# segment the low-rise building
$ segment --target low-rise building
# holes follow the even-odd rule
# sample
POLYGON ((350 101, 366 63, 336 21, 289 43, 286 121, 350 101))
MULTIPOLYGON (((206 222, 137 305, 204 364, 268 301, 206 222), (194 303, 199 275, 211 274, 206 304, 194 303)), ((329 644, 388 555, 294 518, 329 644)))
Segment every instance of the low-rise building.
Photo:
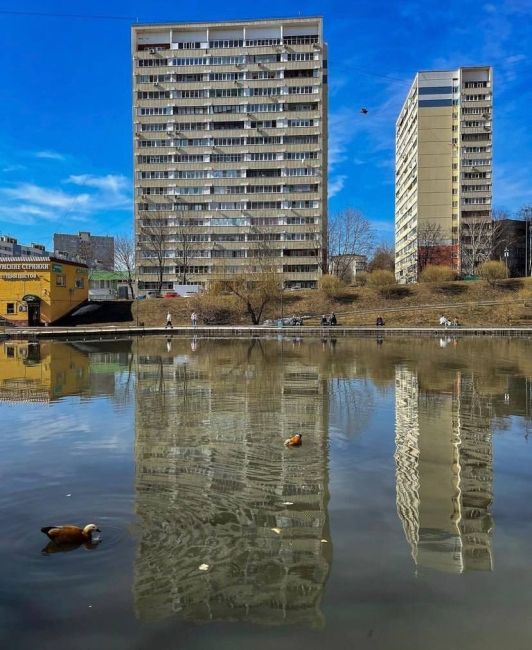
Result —
POLYGON ((44 256, 49 254, 46 250, 44 245, 36 243, 32 243, 28 245, 20 244, 16 238, 4 235, 0 235, 0 257, 25 256, 44 256))
POLYGON ((89 300, 107 300, 128 299, 132 298, 130 289, 128 283, 128 273, 125 271, 115 271, 91 270, 89 276, 89 300))
POLYGON ((87 265, 52 256, 0 257, 0 317, 16 325, 25 326, 36 326, 52 323, 71 312, 88 299, 88 270, 87 265))
POLYGON ((331 256, 329 264, 329 271, 330 273, 339 277, 346 282, 351 283, 355 281, 357 273, 367 270, 367 255, 350 255, 344 254, 340 255, 331 256))

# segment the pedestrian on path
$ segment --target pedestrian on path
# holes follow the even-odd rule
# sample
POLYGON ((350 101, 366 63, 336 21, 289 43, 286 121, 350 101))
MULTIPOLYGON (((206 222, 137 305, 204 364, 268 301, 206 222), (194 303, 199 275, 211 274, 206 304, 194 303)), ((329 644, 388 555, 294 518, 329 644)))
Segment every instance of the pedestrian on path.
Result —
POLYGON ((196 327, 197 323, 197 315, 195 311, 193 313, 192 311, 191 318, 192 326, 195 327, 196 327))
POLYGON ((168 312, 166 318, 166 327, 164 328, 173 328, 172 323, 172 317, 170 312, 168 312))

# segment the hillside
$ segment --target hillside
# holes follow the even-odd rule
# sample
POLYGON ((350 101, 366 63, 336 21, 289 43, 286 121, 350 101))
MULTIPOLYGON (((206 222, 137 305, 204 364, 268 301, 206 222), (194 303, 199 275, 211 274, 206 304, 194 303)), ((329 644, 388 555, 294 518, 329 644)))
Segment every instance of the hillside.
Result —
MULTIPOLYGON (((424 326, 437 325, 441 313, 451 320, 456 318, 463 326, 506 326, 511 325, 532 326, 532 278, 501 281, 495 288, 483 281, 439 283, 395 286, 388 293, 366 287, 346 287, 337 298, 329 298, 320 291, 304 290, 283 292, 282 307, 280 302, 267 308, 263 319, 279 318, 282 312, 285 317, 293 314, 308 317, 307 323, 317 324, 321 314, 335 311, 340 325, 374 325, 377 315, 381 315, 388 326, 424 326)), ((143 323, 147 326, 164 326, 168 310, 172 315, 174 325, 190 325, 190 314, 194 310, 203 316, 216 320, 221 324, 251 324, 242 304, 233 296, 206 296, 197 298, 156 299, 137 301, 132 305, 132 324, 143 323)))

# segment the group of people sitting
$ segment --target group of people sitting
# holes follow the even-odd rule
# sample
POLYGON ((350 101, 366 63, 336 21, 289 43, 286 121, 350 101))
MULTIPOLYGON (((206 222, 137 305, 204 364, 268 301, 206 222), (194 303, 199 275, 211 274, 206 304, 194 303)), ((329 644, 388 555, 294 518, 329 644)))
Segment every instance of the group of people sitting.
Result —
POLYGON ((324 314, 321 317, 321 326, 336 326, 337 324, 337 319, 334 313, 334 312, 328 316, 324 314))
POLYGON ((460 324, 456 318, 451 321, 446 317, 443 315, 441 315, 439 321, 439 325, 447 328, 448 327, 458 327, 460 324))

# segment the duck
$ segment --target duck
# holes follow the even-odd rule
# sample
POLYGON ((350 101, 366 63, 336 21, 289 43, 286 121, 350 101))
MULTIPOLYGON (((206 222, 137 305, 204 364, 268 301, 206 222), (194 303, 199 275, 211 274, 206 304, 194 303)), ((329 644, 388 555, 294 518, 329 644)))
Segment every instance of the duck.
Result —
POLYGON ((41 528, 41 532, 48 536, 51 541, 58 545, 70 545, 86 543, 92 543, 92 536, 94 532, 101 532, 99 528, 94 524, 88 524, 82 528, 74 525, 62 525, 50 526, 41 528))
POLYGON ((288 447, 302 446, 302 434, 298 433, 285 440, 284 445, 288 447))

